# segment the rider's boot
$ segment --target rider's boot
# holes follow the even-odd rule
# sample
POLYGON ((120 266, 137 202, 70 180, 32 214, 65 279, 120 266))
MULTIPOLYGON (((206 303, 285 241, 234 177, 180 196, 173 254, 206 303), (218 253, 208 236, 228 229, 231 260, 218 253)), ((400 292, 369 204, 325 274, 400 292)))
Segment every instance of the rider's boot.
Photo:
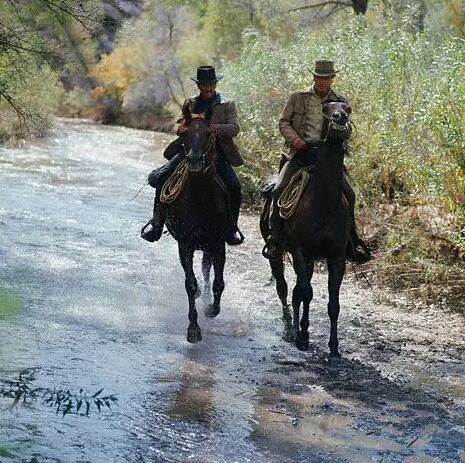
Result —
POLYGON ((148 221, 141 230, 141 237, 147 241, 152 242, 158 241, 162 235, 165 219, 165 213, 164 208, 159 202, 155 208, 153 218, 148 221))
POLYGON ((351 222, 350 239, 348 245, 346 259, 355 263, 362 264, 368 262, 372 257, 371 252, 364 242, 358 235, 355 218, 355 194, 346 175, 344 177, 344 195, 347 201, 351 222))
POLYGON ((350 240, 348 246, 347 259, 350 261, 358 264, 362 264, 368 262, 372 257, 371 251, 360 237, 359 237, 355 226, 353 226, 351 232, 350 240))
POLYGON ((230 202, 229 204, 231 216, 230 217, 230 224, 228 232, 225 240, 228 245, 233 246, 242 244, 244 240, 244 236, 240 230, 238 226, 238 222, 240 211, 241 198, 240 185, 238 181, 239 188, 231 188, 231 184, 228 189, 230 197, 230 202))
POLYGON ((270 234, 267 239, 264 247, 262 251, 262 255, 266 258, 272 260, 276 260, 282 257, 284 250, 282 245, 284 233, 284 224, 282 219, 279 214, 279 208, 276 203, 276 199, 273 199, 271 206, 270 227, 270 234))

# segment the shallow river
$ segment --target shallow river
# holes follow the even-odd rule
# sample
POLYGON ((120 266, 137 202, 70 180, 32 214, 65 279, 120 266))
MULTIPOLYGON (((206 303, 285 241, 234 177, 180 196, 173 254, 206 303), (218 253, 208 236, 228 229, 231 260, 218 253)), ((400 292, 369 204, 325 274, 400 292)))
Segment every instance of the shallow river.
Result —
POLYGON ((113 127, 98 126, 82 121, 61 121, 51 137, 20 148, 0 149, 0 378, 15 379, 22 370, 33 376, 33 387, 68 389, 77 392, 81 388, 91 394, 100 389, 117 396, 119 404, 98 414, 93 408, 89 416, 69 415, 62 417, 39 401, 9 409, 10 399, 0 399, 0 462, 120 463, 124 462, 269 463, 320 462, 465 462, 465 403, 463 317, 457 314, 376 304, 370 292, 349 281, 342 290, 341 351, 345 359, 340 369, 330 368, 325 361, 329 324, 325 311, 325 273, 315 275, 316 290, 310 330, 311 348, 303 354, 281 340, 280 305, 269 280, 268 266, 261 256, 256 217, 244 214, 242 223, 248 241, 242 246, 228 250, 222 312, 215 321, 199 316, 204 340, 195 346, 186 343, 187 307, 183 274, 178 260, 176 242, 167 234, 154 246, 138 238, 140 227, 150 216, 153 191, 148 186, 133 200, 151 168, 162 163, 161 149, 170 140, 167 135, 113 127))

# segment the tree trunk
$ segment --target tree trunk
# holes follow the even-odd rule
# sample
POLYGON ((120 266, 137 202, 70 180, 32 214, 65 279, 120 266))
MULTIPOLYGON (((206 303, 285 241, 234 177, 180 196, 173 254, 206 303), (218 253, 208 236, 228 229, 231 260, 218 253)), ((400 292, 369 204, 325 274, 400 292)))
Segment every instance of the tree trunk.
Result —
POLYGON ((368 0, 352 0, 352 5, 355 13, 358 14, 365 14, 367 10, 368 2, 368 0))

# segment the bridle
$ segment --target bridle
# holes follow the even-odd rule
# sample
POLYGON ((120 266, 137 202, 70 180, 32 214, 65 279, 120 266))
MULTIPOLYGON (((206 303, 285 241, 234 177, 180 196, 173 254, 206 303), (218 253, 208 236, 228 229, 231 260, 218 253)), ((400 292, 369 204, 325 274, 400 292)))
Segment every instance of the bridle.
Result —
POLYGON ((325 135, 323 139, 321 141, 326 142, 331 129, 340 132, 344 132, 348 130, 348 125, 349 127, 352 123, 349 117, 348 120, 347 124, 345 128, 339 128, 337 124, 335 122, 332 117, 329 116, 323 112, 323 116, 328 122, 325 135))
MULTIPOLYGON (((203 173, 207 172, 210 166, 206 164, 205 160, 210 152, 215 149, 216 143, 216 139, 217 137, 216 132, 211 126, 210 122, 208 120, 208 125, 210 129, 209 145, 206 150, 202 153, 201 157, 203 165, 203 173)), ((191 120, 205 120, 202 114, 191 114, 191 120)), ((189 161, 189 154, 187 150, 184 142, 181 143, 184 152, 183 154, 189 161)))

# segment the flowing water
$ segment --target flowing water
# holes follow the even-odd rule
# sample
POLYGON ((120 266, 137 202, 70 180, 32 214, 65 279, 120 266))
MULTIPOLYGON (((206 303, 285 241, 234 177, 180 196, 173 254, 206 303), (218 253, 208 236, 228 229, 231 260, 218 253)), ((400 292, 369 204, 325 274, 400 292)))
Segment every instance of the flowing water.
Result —
POLYGON ((162 150, 171 137, 162 134, 62 120, 50 138, 18 148, 0 149, 1 196, 0 212, 0 379, 16 379, 22 370, 33 377, 33 386, 93 393, 100 389, 118 397, 118 406, 88 415, 59 415, 39 401, 10 408, 11 399, 0 399, 0 461, 93 463, 152 462, 238 463, 335 462, 465 462, 465 401, 463 319, 459 315, 419 314, 400 308, 375 306, 364 289, 348 283, 341 316, 341 349, 346 359, 336 371, 325 363, 328 324, 325 307, 325 278, 323 273, 315 275, 316 295, 313 305, 310 352, 302 353, 280 340, 280 308, 260 251, 256 217, 244 215, 243 225, 248 241, 242 246, 228 250, 222 311, 215 321, 199 317, 204 340, 195 346, 186 343, 187 303, 175 240, 166 235, 154 246, 138 238, 140 228, 150 215, 153 193, 149 186, 133 199, 151 169, 162 163, 162 150))

